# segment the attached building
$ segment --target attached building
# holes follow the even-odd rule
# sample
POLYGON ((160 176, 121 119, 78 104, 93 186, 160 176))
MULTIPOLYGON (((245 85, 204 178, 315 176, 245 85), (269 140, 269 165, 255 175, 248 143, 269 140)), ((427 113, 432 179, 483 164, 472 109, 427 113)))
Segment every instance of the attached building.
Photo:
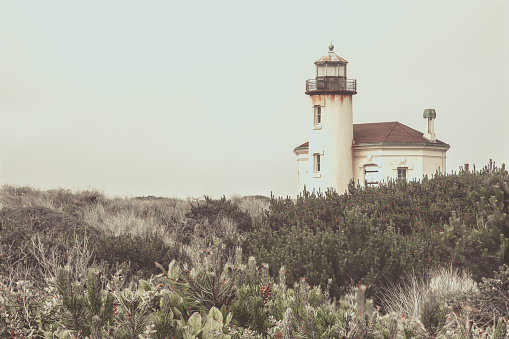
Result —
POLYGON ((295 148, 294 152, 297 156, 298 190, 325 191, 329 188, 333 188, 339 193, 343 193, 351 180, 362 185, 376 185, 387 179, 418 180, 436 173, 446 173, 446 153, 450 146, 436 138, 434 131, 435 109, 424 109, 425 129, 423 133, 397 122, 389 122, 358 124, 353 124, 352 98, 357 92, 356 80, 346 79, 346 60, 333 53, 334 46, 330 44, 329 53, 315 62, 316 68, 316 78, 308 80, 306 84, 306 94, 310 96, 312 104, 310 115, 310 130, 309 141, 295 148))

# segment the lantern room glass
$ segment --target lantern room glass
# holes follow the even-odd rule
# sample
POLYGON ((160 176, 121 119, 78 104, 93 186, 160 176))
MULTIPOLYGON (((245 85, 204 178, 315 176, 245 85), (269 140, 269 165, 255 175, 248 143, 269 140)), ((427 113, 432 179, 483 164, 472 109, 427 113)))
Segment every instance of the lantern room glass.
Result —
POLYGON ((320 77, 326 76, 326 65, 324 64, 317 64, 316 67, 317 75, 315 76, 320 77))
POLYGON ((319 77, 326 77, 324 76, 333 77, 345 77, 346 75, 346 65, 338 63, 322 63, 320 64, 316 64, 316 76, 319 77))

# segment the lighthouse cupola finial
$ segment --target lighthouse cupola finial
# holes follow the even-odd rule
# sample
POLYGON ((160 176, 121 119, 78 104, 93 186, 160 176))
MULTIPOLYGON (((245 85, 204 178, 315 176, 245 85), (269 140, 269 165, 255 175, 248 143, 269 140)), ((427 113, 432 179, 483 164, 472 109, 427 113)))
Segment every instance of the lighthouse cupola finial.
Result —
POLYGON ((328 49, 329 47, 329 52, 333 52, 334 46, 332 43, 332 39, 331 42, 331 44, 330 42, 328 49))

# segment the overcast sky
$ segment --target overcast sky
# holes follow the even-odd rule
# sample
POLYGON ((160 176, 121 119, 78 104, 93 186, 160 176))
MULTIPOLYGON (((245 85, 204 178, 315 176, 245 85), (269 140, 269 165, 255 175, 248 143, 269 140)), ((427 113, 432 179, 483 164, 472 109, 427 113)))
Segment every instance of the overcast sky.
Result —
POLYGON ((1 117, 0 182, 42 188, 100 189, 107 195, 134 196, 147 195, 185 197, 258 194, 294 197, 297 193, 296 157, 292 149, 308 140, 310 103, 304 92, 306 79, 314 77, 314 62, 328 51, 331 38, 337 54, 349 61, 347 76, 358 80, 358 93, 354 98, 354 123, 397 121, 419 130, 424 128, 422 113, 425 108, 434 108, 437 113, 435 128, 438 139, 450 144, 446 159, 449 172, 468 162, 482 168, 491 159, 509 164, 508 43, 509 39, 508 6, 501 1, 408 1, 402 2, 324 1, 41 1, 0 0, 0 105, 1 117))

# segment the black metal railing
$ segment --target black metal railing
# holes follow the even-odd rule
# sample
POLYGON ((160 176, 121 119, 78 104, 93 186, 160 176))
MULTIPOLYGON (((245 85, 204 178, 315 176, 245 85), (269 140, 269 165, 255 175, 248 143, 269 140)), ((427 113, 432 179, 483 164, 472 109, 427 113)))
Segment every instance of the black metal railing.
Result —
POLYGON ((306 81, 306 92, 324 91, 325 92, 349 92, 356 93, 356 79, 348 79, 344 77, 325 77, 323 78, 310 79, 306 81))

